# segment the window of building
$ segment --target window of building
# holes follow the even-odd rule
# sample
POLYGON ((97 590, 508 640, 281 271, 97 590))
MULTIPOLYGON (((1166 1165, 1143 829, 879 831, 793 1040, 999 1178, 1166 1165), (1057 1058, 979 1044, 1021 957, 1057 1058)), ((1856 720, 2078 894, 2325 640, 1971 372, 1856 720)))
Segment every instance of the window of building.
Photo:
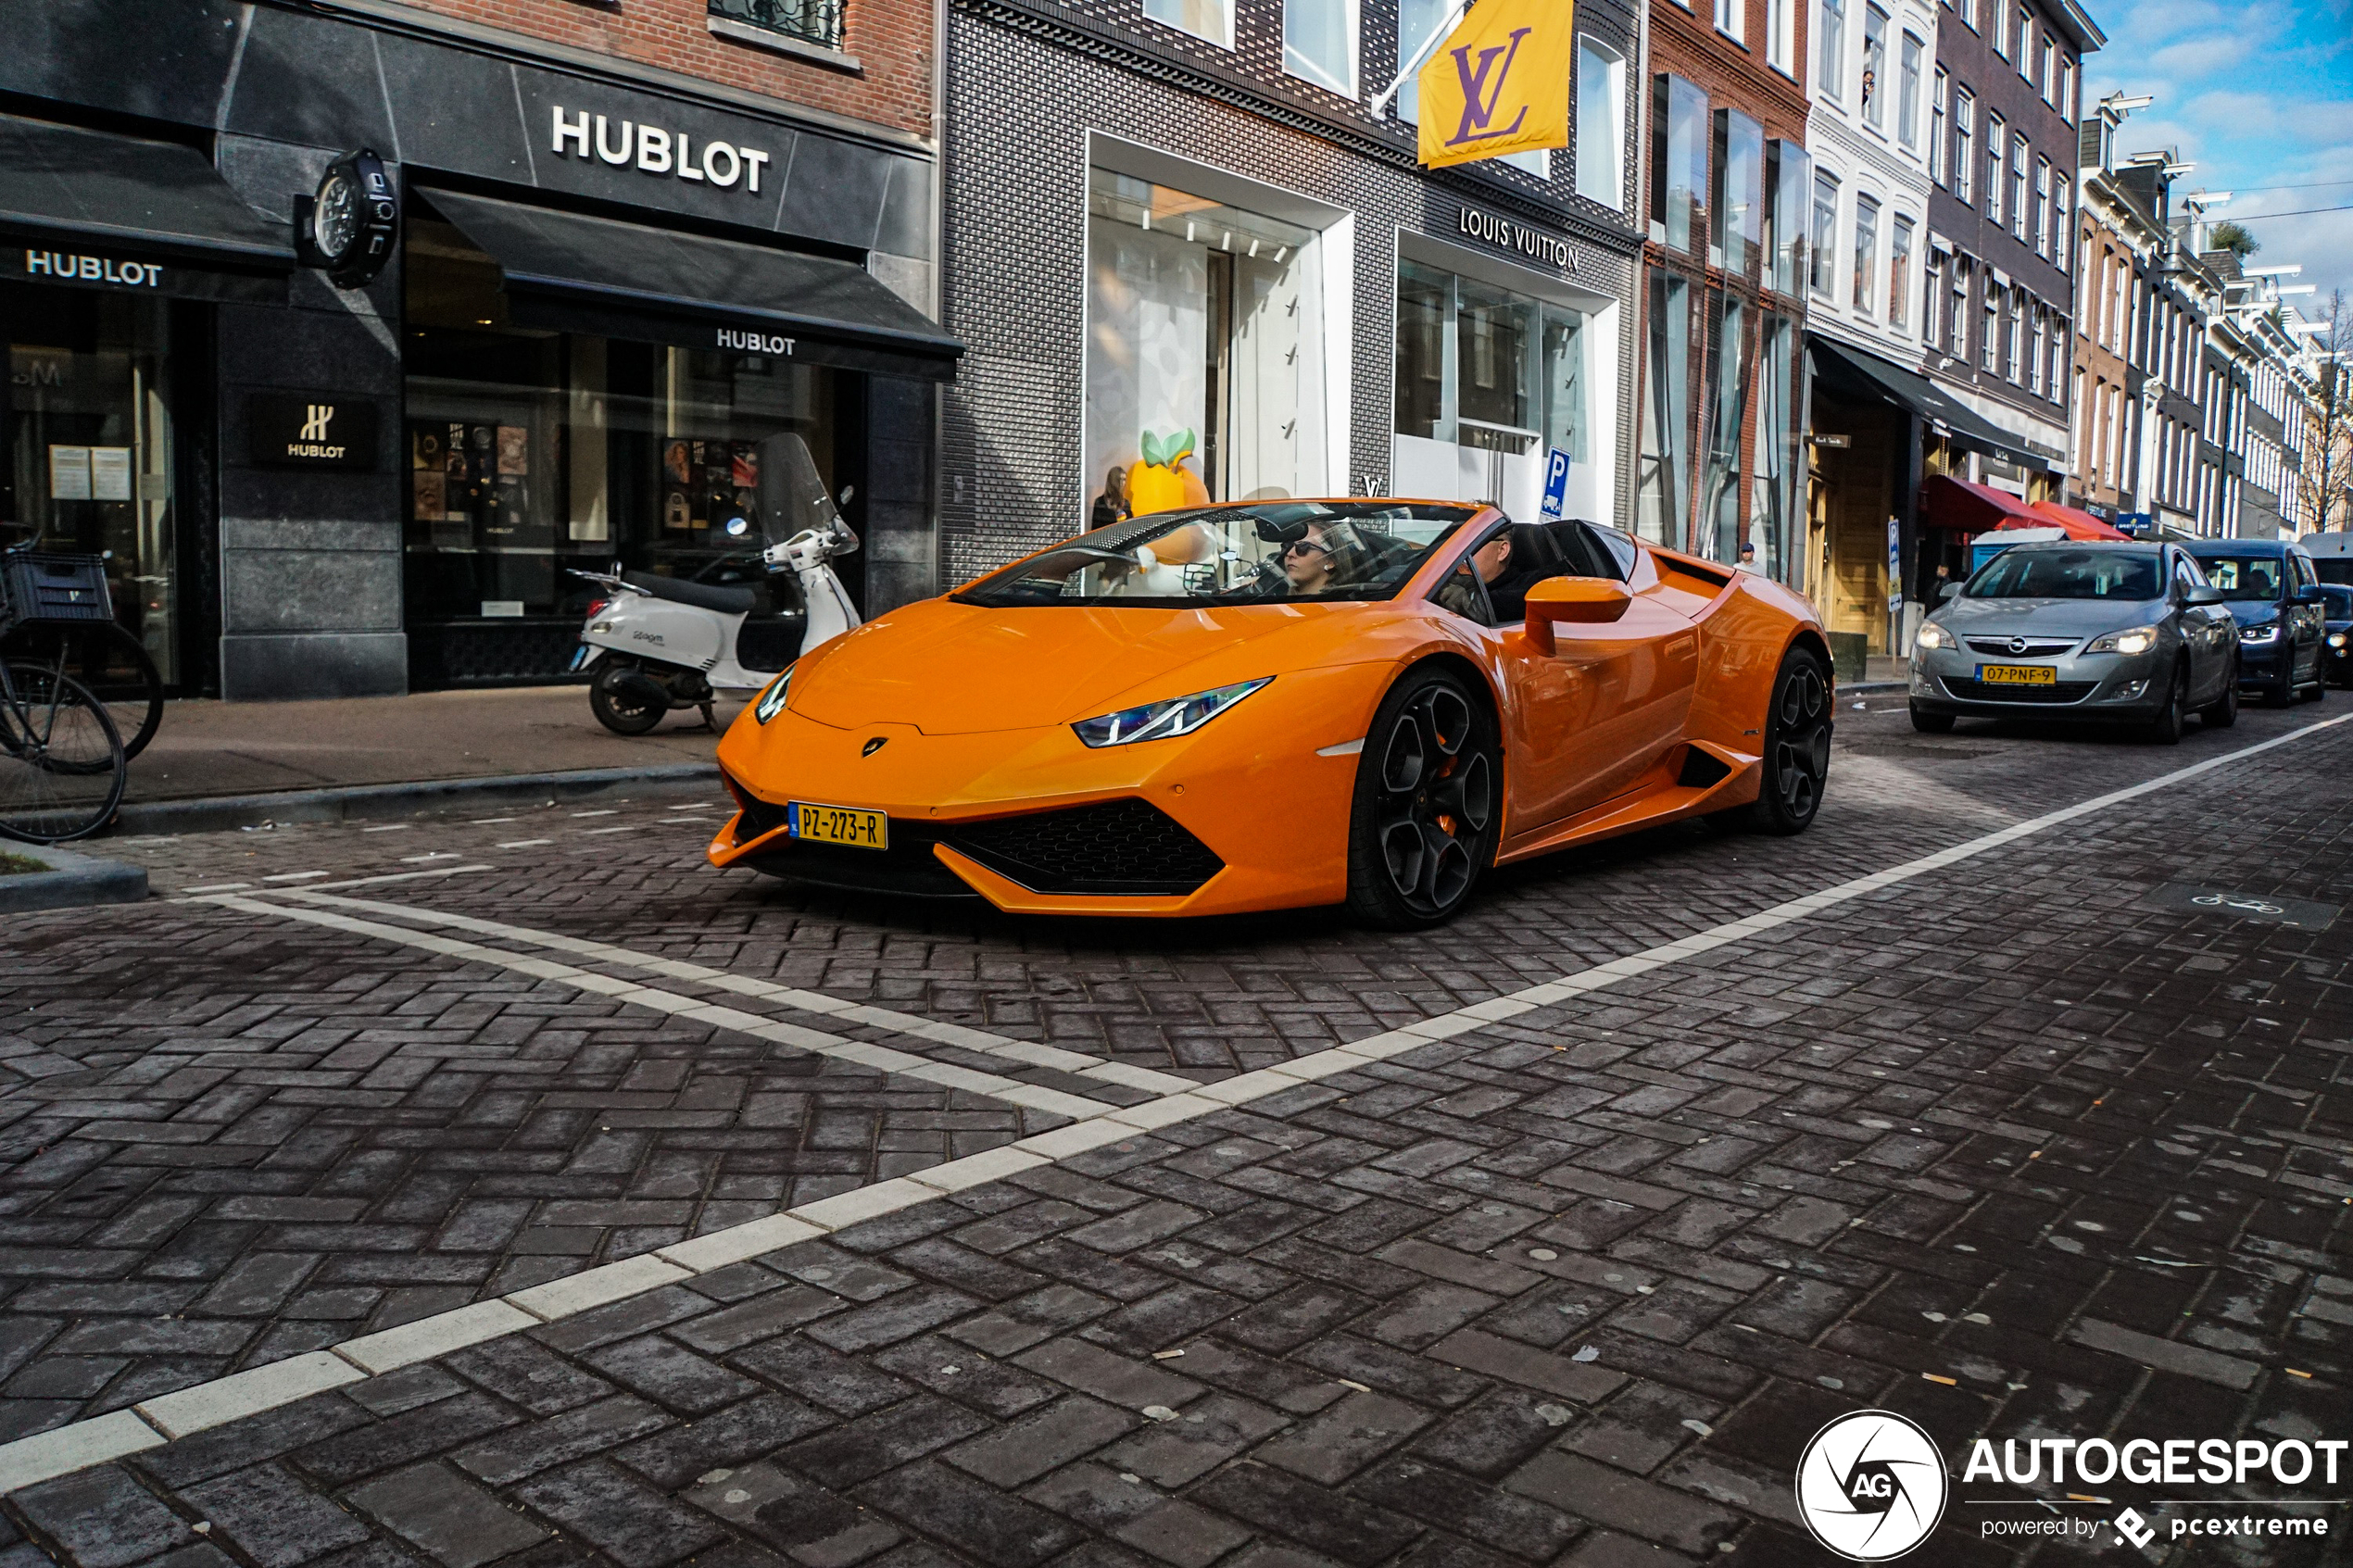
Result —
POLYGON ((1877 297, 1877 259, 1879 203, 1870 197, 1858 194, 1856 203, 1856 218, 1853 238, 1851 303, 1857 312, 1866 316, 1874 315, 1877 297))
POLYGON ((1931 245, 1924 270, 1922 333, 1925 346, 1942 351, 1946 345, 1947 334, 1943 324, 1945 307, 1944 276, 1945 254, 1931 245))
POLYGON ((730 21, 779 33, 836 50, 843 46, 843 0, 708 0, 708 15, 730 21))
POLYGON ((2038 254, 2048 255, 2051 238, 2051 217, 2052 178, 2050 165, 2046 158, 2037 157, 2035 161, 2034 210, 2031 242, 2038 254))
POLYGON ((1821 21, 1818 57, 1818 84, 1825 95, 1834 99, 1843 97, 1844 91, 1846 0, 1821 0, 1821 21))
POLYGON ((1798 0, 1768 0, 1768 63, 1774 69, 1793 77, 1795 73, 1795 16, 1798 0))
POLYGON ((1674 547, 1681 546, 1688 519, 1692 402, 1692 305, 1689 282, 1655 268, 1650 273, 1637 521, 1637 528, 1646 539, 1674 547))
POLYGON ((2047 103, 2055 103, 2058 85, 2058 78, 2056 65, 2057 54, 2055 40, 2046 32, 2041 39, 2036 85, 2047 103))
POLYGON ((1735 560, 1743 521, 1743 435, 1746 427, 1749 383, 1747 307, 1738 295, 1728 291, 1709 290, 1708 322, 1713 346, 1707 445, 1699 496, 1698 549, 1706 558, 1735 560))
POLYGON ((1817 169, 1814 178, 1814 187, 1811 238, 1811 288, 1815 294, 1828 298, 1833 295, 1835 276, 1835 245, 1838 222, 1839 182, 1833 176, 1817 169))
POLYGON ((1781 295, 1795 297, 1806 288, 1809 270, 1809 212, 1813 182, 1811 157, 1803 145, 1791 140, 1776 139, 1768 144, 1768 176, 1771 188, 1769 245, 1772 251, 1770 285, 1781 295))
POLYGON ((1989 112, 1986 119, 1986 173, 1984 197, 1984 209, 1987 220, 1997 225, 2003 222, 2002 203, 2007 154, 2007 124, 2000 115, 1989 112))
POLYGON ((1931 184, 1943 186, 1945 177, 1950 84, 1948 72, 1940 67, 1934 73, 1931 101, 1931 122, 1927 151, 1928 172, 1931 184))
POLYGON ((1284 70, 1353 100, 1357 94, 1359 14, 1357 0, 1283 0, 1284 70))
POLYGON ((2000 361, 2002 314, 2006 292, 1990 273, 1982 291, 1982 303, 1980 332, 1980 365, 1982 371, 1995 371, 2000 361))
POLYGON ((1652 222, 1655 237, 1674 250, 1689 254, 1703 254, 1710 232, 1706 207, 1710 129, 1706 94, 1695 84, 1677 76, 1663 74, 1655 78, 1653 120, 1652 222))
POLYGON ((2066 369, 2071 357, 2070 333, 2067 319, 2055 308, 2051 313, 2051 332, 2047 348, 2050 362, 2047 376, 2048 394, 2055 399, 2059 395, 2066 369))
POLYGON ((1973 31, 1980 31, 1979 0, 1957 0, 1957 10, 1961 20, 1973 31))
POLYGON ((2032 19, 2031 10, 2020 6, 2016 14, 2015 59, 2020 74, 2031 82, 2032 69, 2032 19))
POLYGON ((1988 35, 1992 48, 1996 55, 2006 59, 2010 56, 2009 19, 2006 9, 2007 0, 1989 0, 1990 7, 1987 18, 1989 25, 1988 35))
POLYGON ((2027 358, 2027 380, 2030 390, 2039 395, 2043 391, 2045 335, 2047 324, 2043 307, 2037 303, 2031 307, 2032 336, 2027 358))
POLYGON ((2071 203, 2071 184, 2066 176, 2055 173, 2053 177, 2052 260, 2062 272, 2070 271, 2074 235, 2074 225, 2071 203))
POLYGON ((2028 237, 2031 216, 2028 198, 2028 175, 2029 144, 2023 135, 2014 134, 2012 138, 2008 169, 2008 204, 2011 228, 2015 236, 2022 241, 2028 237))
POLYGON ((1091 170, 1088 232, 1083 471, 1091 486, 1115 469, 1131 470, 1152 446, 1190 447, 1190 459, 1166 458, 1199 500, 1330 493, 1326 470, 1324 308, 1320 237, 1312 230, 1186 191, 1100 168, 1091 170))
POLYGON ((1966 363, 1969 356, 1970 265, 1967 258, 1956 256, 1953 266, 1951 286, 1950 340, 1946 346, 1946 352, 1955 361, 1966 363))
POLYGON ((1755 471, 1751 483, 1749 541, 1756 546, 1759 568, 1769 576, 1804 588, 1795 544, 1804 474, 1800 423, 1796 418, 1803 356, 1798 324, 1786 317, 1767 310, 1760 314, 1759 348, 1756 380, 1755 471))
POLYGON ((1866 123, 1875 128, 1882 126, 1885 116, 1885 101, 1889 85, 1887 79, 1886 40, 1889 19, 1887 13, 1875 5, 1867 5, 1864 17, 1863 62, 1859 88, 1863 117, 1866 123))
MULTIPOLYGON (((1453 14, 1450 0, 1399 0, 1397 10, 1397 59, 1401 66, 1420 55, 1427 48, 1434 49, 1453 14)), ((1405 75, 1394 101, 1394 111, 1401 121, 1419 125, 1417 72, 1405 75)))
POLYGON ((1907 329, 1911 263, 1914 240, 1914 225, 1911 220, 1899 215, 1892 222, 1889 273, 1888 320, 1890 325, 1899 330, 1907 329))
POLYGON ((1514 515, 1535 516, 1542 495, 1546 453, 1556 448, 1571 458, 1569 489, 1576 509, 1604 508, 1606 495, 1596 463, 1608 460, 1592 433, 1589 409, 1591 333, 1585 313, 1405 258, 1399 263, 1399 316, 1392 481, 1398 493, 1469 500, 1496 500, 1514 515))
POLYGON ((1233 18, 1233 0, 1144 0, 1145 17, 1227 49, 1234 48, 1233 18))
POLYGON ((2028 329, 2026 296, 2022 289, 2013 289, 2007 299, 2004 367, 2007 379, 2016 384, 2021 382, 2022 360, 2028 329))
POLYGON ((1713 169, 1716 184, 1710 197, 1713 227, 1710 238, 1711 258, 1728 270, 1744 276, 1755 276, 1762 265, 1765 210, 1763 129, 1759 121, 1738 110, 1724 107, 1715 112, 1713 169))
POLYGON ((2057 69, 2057 105, 2062 118, 2072 123, 2075 119, 2075 64, 2071 56, 2060 56, 2057 69))
POLYGON ((1580 196, 1617 211, 1624 207, 1625 101, 1625 59, 1617 50, 1587 35, 1579 35, 1577 59, 1575 150, 1577 192, 1580 196))
POLYGON ((1953 190, 1956 198, 1966 204, 1972 203, 1975 164, 1974 141, 1975 99, 1967 89, 1957 86, 1954 91, 1953 110, 1954 126, 1953 190))
POLYGON ((1900 142, 1908 148, 1919 145, 1921 82, 1925 51, 1923 44, 1916 35, 1906 32, 1902 39, 1897 111, 1897 132, 1900 142))
POLYGON ((1714 0, 1714 19, 1717 29, 1736 41, 1743 39, 1743 14, 1745 9, 1745 0, 1714 0))

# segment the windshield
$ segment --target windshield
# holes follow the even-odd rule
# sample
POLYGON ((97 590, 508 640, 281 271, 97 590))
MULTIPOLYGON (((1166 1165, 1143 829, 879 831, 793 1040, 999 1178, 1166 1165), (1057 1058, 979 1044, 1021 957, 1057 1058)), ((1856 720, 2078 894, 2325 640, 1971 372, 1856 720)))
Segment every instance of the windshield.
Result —
POLYGON ((2158 556, 2154 553, 2087 549, 2049 549, 2014 546, 1990 562, 1970 580, 1964 592, 1969 598, 2045 598, 2151 600, 2160 596, 2158 556))
POLYGON ((2280 599, 2286 563, 2283 558, 2264 557, 2221 557, 2202 558, 2200 563, 2209 581, 2230 601, 2271 602, 2280 599))
POLYGON ((1418 568, 1478 508, 1371 502, 1286 500, 1152 514, 1084 534, 985 579, 954 596, 961 602, 988 606, 1119 604, 1188 606, 1213 603, 1344 601, 1385 598, 1396 593, 1418 568))

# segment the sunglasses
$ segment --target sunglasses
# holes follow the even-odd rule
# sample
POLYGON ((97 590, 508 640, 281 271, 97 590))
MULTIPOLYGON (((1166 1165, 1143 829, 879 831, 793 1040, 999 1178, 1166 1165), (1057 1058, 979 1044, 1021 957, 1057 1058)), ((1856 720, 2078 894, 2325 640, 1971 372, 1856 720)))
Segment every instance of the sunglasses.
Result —
POLYGON ((1287 557, 1312 551, 1327 554, 1332 554, 1331 547, 1323 544, 1303 538, 1286 545, 1283 554, 1287 557))

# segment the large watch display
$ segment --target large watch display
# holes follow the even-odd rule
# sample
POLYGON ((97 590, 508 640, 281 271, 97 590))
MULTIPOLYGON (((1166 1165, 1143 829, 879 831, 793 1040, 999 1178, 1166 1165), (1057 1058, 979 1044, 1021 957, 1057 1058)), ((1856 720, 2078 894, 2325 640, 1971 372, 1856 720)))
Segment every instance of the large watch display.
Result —
POLYGON ((337 159, 323 174, 313 196, 301 204, 297 216, 298 239, 309 263, 325 270, 338 288, 359 288, 372 281, 389 258, 397 234, 398 207, 390 176, 374 150, 364 148, 337 159))

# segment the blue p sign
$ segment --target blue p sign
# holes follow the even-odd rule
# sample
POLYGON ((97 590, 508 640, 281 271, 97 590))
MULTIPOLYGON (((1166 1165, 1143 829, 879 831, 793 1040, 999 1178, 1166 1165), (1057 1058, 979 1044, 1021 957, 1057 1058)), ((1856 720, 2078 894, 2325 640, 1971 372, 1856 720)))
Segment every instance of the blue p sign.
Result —
POLYGON ((1566 494, 1571 461, 1569 455, 1556 447, 1548 450, 1546 477, 1541 514, 1549 521, 1559 521, 1565 516, 1566 494))

